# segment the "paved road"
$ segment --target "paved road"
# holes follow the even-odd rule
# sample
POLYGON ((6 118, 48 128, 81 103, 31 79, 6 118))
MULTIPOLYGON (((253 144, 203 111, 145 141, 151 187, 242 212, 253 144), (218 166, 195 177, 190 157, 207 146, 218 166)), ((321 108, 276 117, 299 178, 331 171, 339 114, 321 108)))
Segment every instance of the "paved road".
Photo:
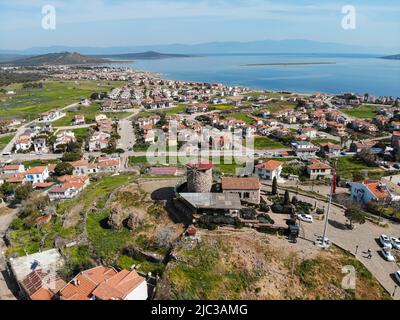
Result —
POLYGON ((126 119, 124 119, 119 121, 118 126, 118 132, 121 138, 119 140, 118 146, 126 151, 133 147, 136 142, 134 131, 134 129, 131 121, 126 119))
MULTIPOLYGON (((367 221, 364 225, 356 225, 355 230, 349 230, 345 227, 347 220, 344 215, 344 210, 338 207, 332 206, 328 226, 327 236, 333 243, 355 254, 357 244, 359 246, 358 251, 356 256, 378 280, 387 291, 392 294, 396 285, 400 285, 393 277, 393 273, 400 270, 400 264, 385 261, 380 254, 380 247, 377 240, 381 234, 398 237, 400 236, 400 225, 387 220, 388 228, 383 228, 367 221), (370 248, 373 253, 372 259, 367 259, 364 253, 370 248)), ((325 221, 316 220, 311 224, 301 222, 301 236, 313 242, 317 237, 323 234, 325 221)), ((320 208, 324 208, 328 205, 325 201, 320 201, 301 195, 296 195, 299 200, 315 204, 320 208)), ((394 299, 400 300, 400 289, 397 289, 394 299)), ((263 186, 262 189, 270 192, 270 187, 263 186)), ((295 193, 290 192, 291 198, 295 193)))

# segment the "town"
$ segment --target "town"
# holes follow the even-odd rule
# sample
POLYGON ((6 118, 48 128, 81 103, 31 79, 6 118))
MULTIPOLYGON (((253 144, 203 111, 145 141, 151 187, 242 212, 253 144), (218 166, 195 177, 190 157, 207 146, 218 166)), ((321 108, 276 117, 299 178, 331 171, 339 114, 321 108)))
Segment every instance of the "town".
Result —
MULTIPOLYGON (((301 271, 305 264, 329 263, 338 257, 366 273, 364 291, 316 288, 326 299, 400 299, 400 292, 395 291, 400 281, 400 98, 348 93, 334 95, 325 93, 305 94, 269 91, 220 84, 166 80, 159 75, 127 68, 99 67, 44 66, 33 68, 40 80, 5 87, 0 93, 1 123, 0 227, 1 271, 9 275, 5 285, 0 284, 0 299, 12 298, 38 300, 110 300, 256 298, 316 298, 306 285, 318 279, 312 273, 304 275, 301 271), (220 267, 222 275, 230 274, 226 281, 237 286, 237 291, 218 296, 219 282, 209 284, 211 289, 196 288, 195 273, 214 278, 213 262, 220 267), (265 283, 273 268, 296 269, 296 285, 281 279, 279 283, 280 290, 265 283), (268 243, 291 255, 278 255, 270 268, 259 255, 268 243), (236 267, 244 274, 240 282, 228 267, 230 254, 240 260, 236 267), (163 146, 154 164, 148 158, 148 150, 156 146, 163 146), (34 95, 39 107, 29 112, 22 108, 34 95), (40 94, 57 94, 54 104, 48 103, 40 94), (180 155, 189 155, 184 162, 169 160, 180 155), (199 155, 204 146, 211 152, 205 157, 199 155), (211 266, 205 271, 195 264, 200 262, 211 266), (241 246, 230 247, 236 240, 241 246), (59 100, 63 94, 68 96, 64 101, 59 100)), ((22 67, 15 67, 15 72, 29 72, 22 67)))

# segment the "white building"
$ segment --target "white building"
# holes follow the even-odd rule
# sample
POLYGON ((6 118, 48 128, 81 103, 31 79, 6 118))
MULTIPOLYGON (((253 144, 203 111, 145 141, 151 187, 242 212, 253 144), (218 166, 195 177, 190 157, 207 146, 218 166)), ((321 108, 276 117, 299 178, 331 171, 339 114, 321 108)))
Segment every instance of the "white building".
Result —
POLYGON ((274 160, 270 160, 265 162, 264 162, 255 166, 255 174, 256 174, 262 179, 271 180, 275 179, 273 178, 279 179, 280 176, 283 168, 283 163, 279 161, 274 160))
POLYGON ((309 158, 315 158, 316 156, 316 152, 320 149, 316 147, 316 146, 309 142, 305 141, 297 141, 292 143, 292 148, 295 154, 300 158, 306 159, 309 158))
POLYGON ((24 173, 25 177, 25 179, 29 182, 33 184, 38 183, 44 183, 49 177, 49 171, 47 166, 41 166, 39 167, 35 167, 31 168, 24 173))
POLYGON ((46 139, 40 138, 36 139, 33 142, 34 149, 37 154, 45 154, 49 152, 49 149, 46 144, 46 139))

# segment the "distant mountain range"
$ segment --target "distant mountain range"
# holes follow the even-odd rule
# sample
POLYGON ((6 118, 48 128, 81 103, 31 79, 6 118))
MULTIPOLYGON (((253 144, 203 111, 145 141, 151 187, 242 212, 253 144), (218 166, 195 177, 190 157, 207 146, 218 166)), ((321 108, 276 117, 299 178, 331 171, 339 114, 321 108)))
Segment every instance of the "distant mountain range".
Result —
POLYGON ((85 55, 95 55, 126 54, 132 52, 147 52, 151 51, 162 52, 167 52, 171 54, 185 54, 189 55, 243 53, 339 53, 345 53, 349 54, 364 53, 377 54, 381 55, 386 54, 394 53, 398 50, 353 45, 305 40, 298 39, 296 40, 268 40, 245 42, 213 42, 197 44, 177 44, 155 45, 135 46, 113 47, 73 47, 63 46, 41 47, 35 47, 23 50, 0 50, 0 54, 8 54, 39 55, 54 52, 79 52, 85 55))
POLYGON ((167 59, 176 58, 191 57, 190 55, 178 54, 166 54, 153 51, 149 51, 145 52, 136 53, 116 54, 111 54, 93 55, 90 56, 100 58, 105 58, 129 60, 150 60, 167 59))
POLYGON ((393 55, 382 57, 382 59, 393 60, 400 60, 400 54, 396 54, 398 55, 393 55))
POLYGON ((92 56, 84 55, 76 52, 70 53, 72 52, 51 53, 42 55, 32 56, 24 56, 8 54, 4 55, 0 54, 0 64, 18 66, 34 66, 57 65, 78 65, 101 64, 106 64, 114 61, 141 60, 148 60, 163 59, 185 57, 189 57, 188 55, 172 54, 166 54, 150 51, 150 52, 109 55, 90 55, 92 56))

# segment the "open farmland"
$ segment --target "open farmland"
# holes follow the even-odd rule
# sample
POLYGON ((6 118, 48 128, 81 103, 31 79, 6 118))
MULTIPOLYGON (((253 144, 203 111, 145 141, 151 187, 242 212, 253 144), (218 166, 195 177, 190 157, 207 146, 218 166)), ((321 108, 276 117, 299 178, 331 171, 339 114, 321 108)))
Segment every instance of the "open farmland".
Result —
POLYGON ((0 102, 0 117, 7 118, 17 117, 32 120, 37 118, 40 113, 45 112, 54 108, 62 108, 74 103, 78 102, 83 98, 89 98, 92 93, 99 92, 108 92, 114 87, 122 85, 123 82, 82 81, 78 82, 68 81, 55 81, 49 80, 43 82, 43 88, 33 88, 25 89, 20 85, 14 85, 12 88, 16 90, 17 94, 10 97, 7 100, 0 102))

